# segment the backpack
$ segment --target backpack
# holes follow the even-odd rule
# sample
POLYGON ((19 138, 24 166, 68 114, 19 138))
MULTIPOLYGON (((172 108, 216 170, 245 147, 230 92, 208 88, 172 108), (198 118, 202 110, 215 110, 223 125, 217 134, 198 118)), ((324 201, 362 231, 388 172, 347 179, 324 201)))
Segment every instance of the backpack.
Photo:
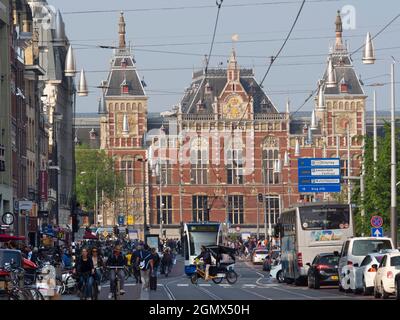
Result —
POLYGON ((149 253, 143 260, 142 253, 143 252, 140 252, 140 256, 141 256, 139 264, 139 267, 141 270, 145 269, 146 265, 146 260, 151 254, 149 253))

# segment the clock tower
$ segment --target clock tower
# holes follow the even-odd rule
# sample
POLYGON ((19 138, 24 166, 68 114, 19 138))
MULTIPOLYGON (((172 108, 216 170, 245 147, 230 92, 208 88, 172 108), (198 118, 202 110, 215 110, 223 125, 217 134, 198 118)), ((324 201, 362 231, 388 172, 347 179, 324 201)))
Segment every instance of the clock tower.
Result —
POLYGON ((106 81, 102 81, 103 92, 99 107, 99 112, 101 116, 101 146, 114 160, 115 168, 123 178, 125 185, 121 198, 105 207, 106 215, 104 223, 108 225, 115 225, 123 216, 124 226, 132 226, 143 231, 144 197, 145 191, 143 187, 143 182, 146 178, 146 170, 143 170, 146 151, 142 144, 147 128, 147 104, 148 98, 145 92, 144 85, 140 78, 136 68, 136 63, 130 48, 126 46, 126 24, 122 11, 119 18, 118 45, 111 60, 111 67, 106 81))

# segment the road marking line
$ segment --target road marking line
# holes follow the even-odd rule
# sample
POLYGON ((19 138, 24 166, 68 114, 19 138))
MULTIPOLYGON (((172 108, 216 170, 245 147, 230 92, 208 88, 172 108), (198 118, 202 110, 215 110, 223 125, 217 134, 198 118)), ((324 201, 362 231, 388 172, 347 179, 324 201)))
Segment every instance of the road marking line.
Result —
POLYGON ((232 285, 230 284, 219 284, 219 286, 226 287, 232 287, 232 285))
POLYGON ((187 287, 190 285, 188 284, 177 284, 178 287, 187 287))
POLYGON ((199 284, 199 286, 206 287, 211 287, 211 284, 199 284))
POLYGON ((209 291, 203 288, 198 287, 199 290, 205 293, 210 296, 213 300, 223 300, 223 299, 209 291))
POLYGON ((273 289, 289 293, 295 295, 302 296, 300 297, 305 297, 309 299, 320 300, 318 297, 314 297, 303 294, 288 290, 281 288, 273 287, 273 289))
POLYGON ((270 300, 272 300, 272 298, 266 297, 255 292, 248 290, 242 288, 241 290, 242 290, 249 293, 259 297, 263 299, 270 300))

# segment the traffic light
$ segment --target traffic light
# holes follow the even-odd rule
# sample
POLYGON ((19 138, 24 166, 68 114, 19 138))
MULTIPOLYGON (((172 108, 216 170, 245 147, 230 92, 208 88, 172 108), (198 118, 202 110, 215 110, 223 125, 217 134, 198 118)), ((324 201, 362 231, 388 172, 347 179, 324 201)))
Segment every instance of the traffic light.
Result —
POLYGON ((0 147, 0 172, 4 172, 5 170, 5 146, 1 144, 0 147))

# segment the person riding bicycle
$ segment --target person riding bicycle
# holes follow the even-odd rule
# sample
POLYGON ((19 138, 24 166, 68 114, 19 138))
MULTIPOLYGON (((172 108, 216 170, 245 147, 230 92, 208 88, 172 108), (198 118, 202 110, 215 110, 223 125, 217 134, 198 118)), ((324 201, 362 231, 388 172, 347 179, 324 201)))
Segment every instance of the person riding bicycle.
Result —
POLYGON ((73 268, 73 273, 79 275, 79 286, 80 290, 82 289, 84 284, 86 283, 85 292, 82 293, 86 299, 91 300, 92 288, 93 283, 94 279, 93 277, 95 270, 93 265, 93 261, 89 255, 87 249, 83 248, 81 251, 81 255, 78 260, 74 269, 73 268))
POLYGON ((109 299, 111 299, 115 290, 114 285, 115 287, 115 278, 117 274, 120 281, 120 294, 122 295, 125 293, 124 288, 124 271, 123 269, 126 264, 126 260, 122 253, 121 254, 121 249, 120 245, 116 245, 114 249, 113 254, 108 258, 107 262, 107 266, 111 266, 115 267, 116 266, 121 267, 121 269, 118 269, 118 273, 116 274, 116 270, 114 269, 110 269, 110 292, 108 296, 109 299))
POLYGON ((101 268, 104 266, 104 262, 102 256, 99 254, 98 249, 97 247, 93 247, 91 251, 91 256, 95 270, 94 279, 96 281, 99 292, 101 289, 101 281, 100 283, 101 277, 101 271, 97 268, 101 268))
POLYGON ((202 259, 206 267, 205 272, 205 280, 207 281, 209 278, 209 270, 212 263, 211 254, 207 251, 205 245, 201 246, 201 253, 194 259, 202 259))

